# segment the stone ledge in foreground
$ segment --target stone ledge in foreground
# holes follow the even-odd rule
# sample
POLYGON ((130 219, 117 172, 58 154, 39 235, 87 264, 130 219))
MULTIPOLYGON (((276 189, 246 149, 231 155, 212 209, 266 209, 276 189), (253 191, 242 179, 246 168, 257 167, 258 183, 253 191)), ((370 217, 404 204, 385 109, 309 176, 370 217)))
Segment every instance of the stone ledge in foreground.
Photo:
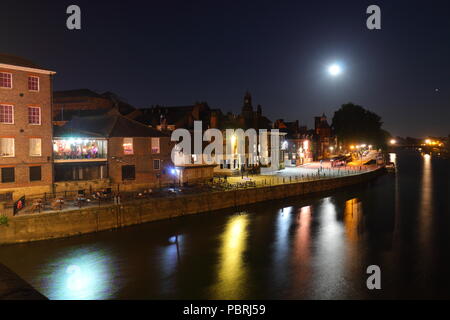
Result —
POLYGON ((34 289, 34 288, 5 266, 0 263, 0 300, 47 300, 47 298, 34 289))

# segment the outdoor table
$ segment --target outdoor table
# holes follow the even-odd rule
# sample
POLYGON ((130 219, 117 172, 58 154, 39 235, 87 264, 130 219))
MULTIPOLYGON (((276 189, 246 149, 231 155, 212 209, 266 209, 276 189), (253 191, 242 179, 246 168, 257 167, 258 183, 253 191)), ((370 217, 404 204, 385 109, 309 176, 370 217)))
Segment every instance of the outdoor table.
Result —
POLYGON ((36 199, 38 200, 33 201, 31 209, 31 212, 33 212, 37 210, 40 211, 42 208, 42 200, 40 199, 36 199))
POLYGON ((55 209, 62 209, 62 208, 64 204, 64 199, 62 198, 56 198, 52 204, 52 208, 55 209))

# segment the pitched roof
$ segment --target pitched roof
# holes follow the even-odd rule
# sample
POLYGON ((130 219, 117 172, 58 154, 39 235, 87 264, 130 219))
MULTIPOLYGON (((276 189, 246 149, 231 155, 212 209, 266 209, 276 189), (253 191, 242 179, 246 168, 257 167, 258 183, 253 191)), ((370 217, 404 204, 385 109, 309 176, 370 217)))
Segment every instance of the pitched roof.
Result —
POLYGON ((162 119, 166 119, 167 123, 176 125, 178 127, 185 127, 188 125, 189 119, 192 115, 193 110, 195 107, 195 105, 188 106, 175 106, 169 107, 157 106, 149 108, 143 108, 139 109, 140 113, 136 113, 134 116, 135 120, 149 125, 156 126, 160 124, 162 119))
POLYGON ((31 61, 20 57, 8 54, 0 53, 0 63, 5 64, 30 68, 41 69, 43 68, 39 66, 38 65, 31 61))
POLYGON ((54 98, 60 98, 79 97, 89 97, 104 98, 99 94, 89 89, 78 89, 74 90, 56 91, 52 94, 54 98))
POLYGON ((136 121, 127 118, 121 115, 115 110, 112 112, 100 116, 80 117, 75 117, 62 128, 55 128, 54 136, 59 136, 56 134, 62 134, 62 136, 70 136, 75 134, 87 136, 90 134, 97 137, 104 137, 108 138, 113 137, 166 137, 167 135, 157 130, 144 125, 136 121))

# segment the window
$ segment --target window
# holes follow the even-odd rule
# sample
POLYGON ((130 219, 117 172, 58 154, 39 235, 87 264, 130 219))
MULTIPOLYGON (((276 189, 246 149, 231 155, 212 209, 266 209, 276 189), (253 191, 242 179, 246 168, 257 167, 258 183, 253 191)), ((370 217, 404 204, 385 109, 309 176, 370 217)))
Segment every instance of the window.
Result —
POLYGON ((41 123, 41 108, 39 107, 28 107, 28 122, 29 124, 40 125, 41 123))
POLYGON ((124 138, 123 142, 123 146, 124 154, 128 155, 132 155, 134 153, 133 150, 133 138, 124 138))
POLYGON ((14 107, 10 105, 0 105, 0 123, 9 124, 13 124, 14 120, 14 116, 13 115, 14 111, 14 107))
POLYGON ((41 156, 42 154, 42 145, 41 138, 30 138, 29 141, 29 155, 32 156, 41 156))
POLYGON ((29 173, 30 181, 41 181, 42 177, 41 168, 41 166, 33 166, 29 168, 29 173))
POLYGON ((1 182, 4 183, 14 182, 15 180, 15 168, 13 167, 8 167, 4 168, 1 168, 1 182))
POLYGON ((100 139, 74 139, 66 138, 64 139, 59 139, 53 140, 53 155, 55 160, 85 159, 107 159, 107 141, 100 139))
POLYGON ((5 88, 12 88, 12 75, 13 74, 9 73, 0 72, 0 87, 5 88))
POLYGON ((135 178, 135 166, 133 165, 124 165, 126 166, 122 166, 122 180, 134 180, 135 178))
POLYGON ((14 149, 14 138, 0 138, 0 156, 5 157, 14 157, 15 154, 14 149))
POLYGON ((101 164, 94 162, 90 162, 86 163, 74 163, 54 164, 54 171, 55 173, 54 178, 56 182, 67 181, 75 181, 92 180, 103 179, 108 177, 108 173, 107 169, 106 164, 101 164))
POLYGON ((9 192, 5 193, 1 193, 0 196, 0 202, 12 201, 13 199, 13 194, 12 192, 9 192))
POLYGON ((160 152, 160 139, 158 138, 151 138, 151 152, 157 154, 161 153, 160 152))
POLYGON ((156 170, 160 170, 160 160, 158 159, 154 159, 153 162, 153 169, 156 170))
POLYGON ((39 91, 39 77, 33 76, 29 76, 28 79, 28 90, 31 91, 39 91))

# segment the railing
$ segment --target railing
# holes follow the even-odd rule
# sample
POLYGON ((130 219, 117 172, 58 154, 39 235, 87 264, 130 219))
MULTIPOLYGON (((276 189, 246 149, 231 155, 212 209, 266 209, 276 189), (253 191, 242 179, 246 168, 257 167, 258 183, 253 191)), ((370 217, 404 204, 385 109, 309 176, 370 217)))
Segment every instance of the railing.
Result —
POLYGON ((47 211, 56 211, 114 204, 118 205, 124 202, 165 197, 175 197, 184 195, 213 192, 219 192, 288 184, 332 179, 357 175, 372 171, 377 168, 361 168, 355 169, 340 170, 326 169, 311 170, 312 173, 287 176, 266 176, 259 175, 255 177, 249 177, 247 181, 231 182, 232 178, 218 177, 212 178, 209 182, 192 184, 169 183, 163 184, 158 188, 149 188, 132 191, 117 191, 112 188, 103 188, 98 190, 88 189, 81 189, 74 191, 66 191, 31 195, 23 198, 24 206, 19 214, 33 213, 47 211), (332 175, 329 171, 334 171, 332 175))
POLYGON ((89 160, 106 159, 108 154, 104 153, 101 154, 90 155, 88 154, 84 155, 72 154, 64 154, 62 155, 58 154, 54 154, 53 158, 55 159, 53 160, 89 160))

